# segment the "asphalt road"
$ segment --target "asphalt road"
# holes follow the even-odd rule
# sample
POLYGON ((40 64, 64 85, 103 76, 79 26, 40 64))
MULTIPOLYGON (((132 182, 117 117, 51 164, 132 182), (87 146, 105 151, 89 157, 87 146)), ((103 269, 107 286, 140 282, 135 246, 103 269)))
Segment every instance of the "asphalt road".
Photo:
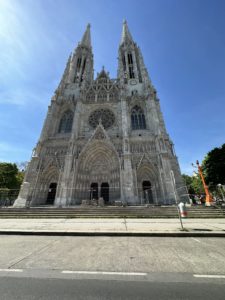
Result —
POLYGON ((30 300, 32 299, 51 300, 88 299, 96 300, 105 299, 121 299, 125 300, 152 299, 156 300, 181 299, 199 299, 210 300, 215 299, 220 300, 224 300, 225 294, 225 285, 210 283, 196 283, 192 282, 184 283, 174 283, 139 281, 100 280, 54 279, 22 278, 4 278, 0 278, 0 295, 1 300, 30 300))
POLYGON ((225 238, 186 238, 132 237, 70 237, 24 236, 0 236, 0 300, 8 300, 21 299, 25 300, 48 299, 126 299, 183 299, 225 299, 225 238))
POLYGON ((172 272, 204 274, 225 274, 225 238, 197 238, 133 237, 69 237, 35 236, 0 236, 0 268, 44 269, 77 270, 97 271, 148 272, 172 272))

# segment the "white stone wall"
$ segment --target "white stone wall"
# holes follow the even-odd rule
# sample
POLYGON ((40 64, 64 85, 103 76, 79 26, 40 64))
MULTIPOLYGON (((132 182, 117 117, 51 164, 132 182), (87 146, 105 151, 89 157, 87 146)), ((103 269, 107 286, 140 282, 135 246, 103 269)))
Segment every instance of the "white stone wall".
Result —
POLYGON ((90 27, 88 27, 81 42, 68 60, 62 79, 51 101, 39 140, 28 168, 27 173, 15 206, 36 205, 46 204, 50 192, 49 187, 51 183, 57 183, 57 188, 54 202, 55 206, 79 205, 82 200, 88 200, 90 196, 90 186, 93 182, 98 184, 98 197, 102 196, 101 183, 109 182, 109 203, 119 200, 129 205, 147 204, 149 200, 152 204, 173 204, 175 200, 171 174, 171 170, 175 177, 178 197, 183 200, 187 200, 178 162, 173 150, 172 142, 167 134, 156 91, 149 78, 140 49, 133 40, 130 34, 126 23, 124 23, 122 39, 119 49, 118 68, 118 79, 110 79, 109 74, 103 69, 94 81, 93 76, 93 57, 90 39, 90 27), (115 115, 115 123, 109 128, 105 128, 100 119, 96 129, 89 124, 89 116, 98 109, 108 109, 115 115), (132 130, 131 117, 131 110, 135 105, 139 106, 144 113, 146 122, 146 129, 132 130), (60 121, 63 115, 68 110, 73 112, 73 125, 70 133, 58 133, 60 121), (132 53, 132 65, 134 78, 130 78, 128 54, 132 53), (79 56, 85 66, 82 77, 77 64, 79 56), (150 183, 151 187, 147 192, 142 188, 145 182, 150 183))

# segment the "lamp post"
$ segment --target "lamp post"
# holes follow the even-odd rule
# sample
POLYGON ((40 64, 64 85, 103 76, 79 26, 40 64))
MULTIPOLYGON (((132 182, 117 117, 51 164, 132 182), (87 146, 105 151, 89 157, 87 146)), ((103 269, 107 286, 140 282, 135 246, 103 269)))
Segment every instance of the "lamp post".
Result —
MULTIPOLYGON (((198 160, 197 159, 196 163, 200 177, 205 191, 206 197, 205 205, 208 206, 212 206, 213 204, 213 199, 208 189, 208 186, 206 185, 202 170, 202 169, 200 165, 198 160)), ((194 166, 193 163, 192 165, 194 166)))

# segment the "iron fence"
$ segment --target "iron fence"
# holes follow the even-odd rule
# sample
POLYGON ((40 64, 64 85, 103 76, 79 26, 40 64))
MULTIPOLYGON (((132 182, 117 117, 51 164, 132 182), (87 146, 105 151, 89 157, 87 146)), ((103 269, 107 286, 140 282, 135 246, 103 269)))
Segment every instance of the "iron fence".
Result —
POLYGON ((15 189, 1 188, 0 191, 0 206, 11 206, 15 203, 14 202, 18 196, 19 192, 19 189, 15 189))

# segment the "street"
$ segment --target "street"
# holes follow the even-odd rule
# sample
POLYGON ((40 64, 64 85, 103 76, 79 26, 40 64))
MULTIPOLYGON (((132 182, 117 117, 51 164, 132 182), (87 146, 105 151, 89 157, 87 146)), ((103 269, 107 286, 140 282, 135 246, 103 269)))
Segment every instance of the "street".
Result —
POLYGON ((0 238, 0 289, 1 299, 11 300, 20 299, 127 299, 224 299, 225 291, 225 238, 215 238, 129 237, 75 237, 29 236, 1 236, 0 238))
POLYGON ((39 299, 48 300, 53 299, 57 300, 86 299, 93 299, 97 300, 102 299, 122 299, 127 300, 132 299, 136 300, 141 299, 161 299, 165 300, 172 299, 199 299, 212 300, 210 299, 224 300, 225 286, 217 283, 187 283, 181 282, 177 283, 173 282, 155 282, 141 281, 107 280, 94 280, 76 279, 72 280, 64 279, 10 278, 1 278, 0 282, 1 300, 15 300, 13 299, 22 300, 39 299))

